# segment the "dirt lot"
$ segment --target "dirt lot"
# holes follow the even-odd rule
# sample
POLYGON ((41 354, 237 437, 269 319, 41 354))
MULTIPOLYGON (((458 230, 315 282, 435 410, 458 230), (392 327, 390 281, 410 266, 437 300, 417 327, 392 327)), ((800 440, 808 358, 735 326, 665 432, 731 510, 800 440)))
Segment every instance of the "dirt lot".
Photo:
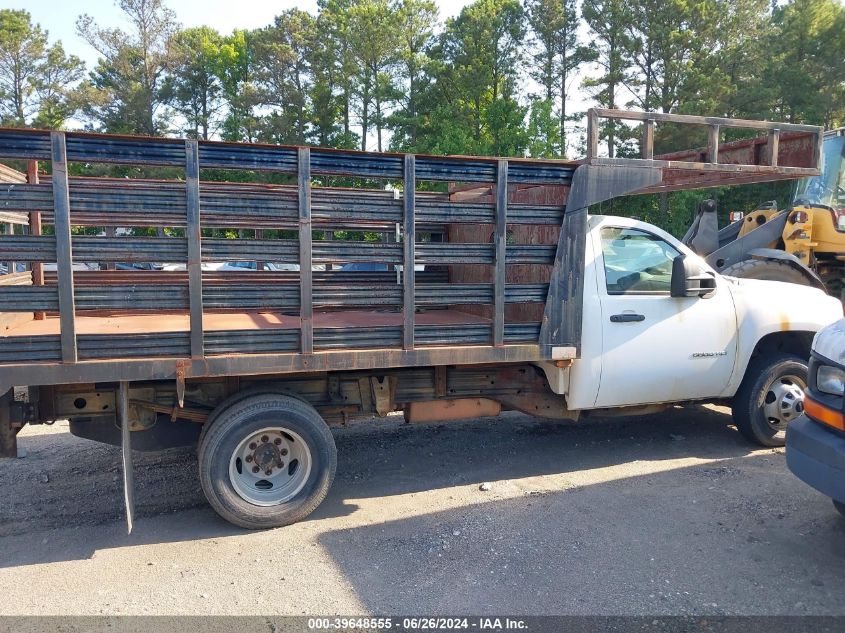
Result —
POLYGON ((504 614, 845 614, 845 526, 828 501, 789 474, 782 451, 752 450, 737 434, 725 409, 693 407, 642 418, 622 418, 578 424, 547 423, 519 414, 446 425, 408 426, 397 417, 338 430, 339 473, 329 498, 309 520, 288 528, 252 533, 228 526, 206 506, 196 480, 193 450, 135 455, 139 520, 132 536, 125 535, 118 450, 72 437, 62 424, 24 429, 20 442, 26 458, 0 461, 0 614, 324 614, 383 613, 504 614))

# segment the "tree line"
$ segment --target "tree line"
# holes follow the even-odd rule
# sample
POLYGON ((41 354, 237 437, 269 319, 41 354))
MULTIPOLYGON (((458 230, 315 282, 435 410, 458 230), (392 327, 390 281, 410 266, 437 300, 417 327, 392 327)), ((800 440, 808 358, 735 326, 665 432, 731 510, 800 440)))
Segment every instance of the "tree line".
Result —
MULTIPOLYGON (((163 0, 117 0, 130 28, 114 28, 81 14, 76 30, 99 56, 93 69, 50 37, 25 10, 0 9, 0 124, 60 128, 76 121, 94 131, 156 135, 180 134, 195 138, 434 153, 550 157, 577 156, 584 148, 579 126, 583 116, 572 104, 803 122, 833 127, 845 122, 845 7, 836 0, 545 0, 475 0, 454 17, 442 21, 433 0, 319 0, 316 15, 295 8, 284 11, 264 28, 220 33, 208 27, 182 28, 163 0)), ((616 124, 601 129, 609 153, 623 155, 636 150, 635 130, 616 124)), ((658 148, 695 141, 667 131, 658 137, 658 148)))

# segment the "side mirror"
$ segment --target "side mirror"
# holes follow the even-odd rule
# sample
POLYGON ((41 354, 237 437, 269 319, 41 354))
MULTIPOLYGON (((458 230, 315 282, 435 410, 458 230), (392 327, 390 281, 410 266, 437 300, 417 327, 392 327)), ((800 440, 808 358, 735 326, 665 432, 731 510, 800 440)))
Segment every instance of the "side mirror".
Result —
POLYGON ((709 298, 716 292, 716 280, 712 274, 702 271, 698 265, 688 259, 684 254, 676 256, 673 261, 670 291, 671 297, 696 297, 709 298))

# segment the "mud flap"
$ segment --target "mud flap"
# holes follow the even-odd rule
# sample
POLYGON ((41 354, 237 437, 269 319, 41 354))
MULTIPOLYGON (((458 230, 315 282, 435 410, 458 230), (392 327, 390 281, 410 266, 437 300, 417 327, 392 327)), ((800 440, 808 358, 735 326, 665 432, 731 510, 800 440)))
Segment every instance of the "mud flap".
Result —
POLYGON ((128 533, 131 534, 133 529, 134 509, 134 482, 131 449, 131 437, 128 410, 128 382, 120 382, 118 394, 118 407, 121 429, 122 461, 124 496, 128 533))
POLYGON ((13 398, 13 390, 10 390, 6 393, 0 395, 0 458, 15 458, 18 456, 17 443, 17 437, 18 428, 12 426, 11 419, 11 406, 13 398))

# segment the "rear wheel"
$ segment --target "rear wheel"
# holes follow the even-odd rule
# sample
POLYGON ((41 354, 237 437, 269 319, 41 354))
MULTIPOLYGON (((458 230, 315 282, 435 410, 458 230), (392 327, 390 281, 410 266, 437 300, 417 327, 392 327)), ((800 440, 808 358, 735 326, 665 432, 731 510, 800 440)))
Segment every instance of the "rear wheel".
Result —
POLYGON ((786 263, 773 260, 749 259, 729 266, 721 271, 721 275, 742 278, 787 282, 804 285, 811 285, 809 279, 802 273, 786 263))
POLYGON ((305 518, 323 501, 333 480, 336 468, 336 447, 329 428, 319 414, 310 404, 290 396, 278 394, 260 394, 237 399, 217 413, 202 437, 198 453, 201 486, 210 504, 224 519, 238 526, 252 529, 271 528, 290 524, 305 518))
POLYGON ((738 429, 747 439, 762 446, 773 447, 785 445, 786 426, 803 412, 804 391, 806 387, 808 370, 806 361, 794 355, 780 353, 769 355, 762 355, 752 360, 741 385, 733 400, 732 409, 733 417, 738 429))

